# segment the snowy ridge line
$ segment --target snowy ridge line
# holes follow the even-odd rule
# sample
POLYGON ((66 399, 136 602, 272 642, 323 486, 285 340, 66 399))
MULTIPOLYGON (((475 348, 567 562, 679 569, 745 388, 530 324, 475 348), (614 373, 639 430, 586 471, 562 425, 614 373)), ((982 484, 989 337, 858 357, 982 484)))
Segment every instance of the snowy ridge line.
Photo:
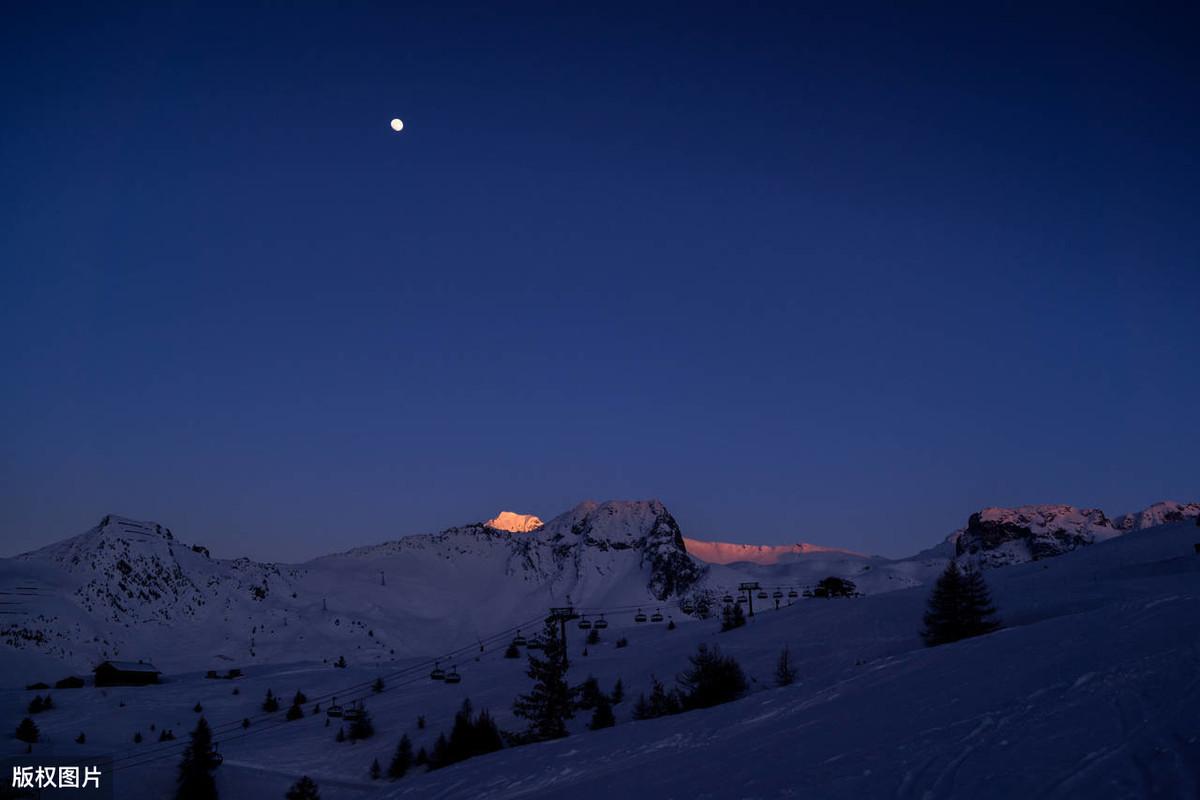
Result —
MULTIPOLYGON (((513 626, 483 639, 449 652, 445 655, 428 659, 377 677, 385 679, 385 687, 380 693, 371 689, 376 679, 361 682, 314 696, 308 700, 315 703, 326 699, 347 696, 350 701, 360 700, 419 682, 429 678, 423 672, 435 663, 469 653, 481 644, 495 643, 506 638, 524 626, 529 626, 545 617, 540 614, 517 626, 513 626), (420 673, 410 679, 390 685, 386 683, 408 675, 415 671, 420 673)), ((219 733, 236 733, 225 737, 220 741, 234 741, 254 734, 265 733, 287 725, 298 720, 287 720, 284 712, 266 712, 255 716, 242 718, 252 720, 251 728, 238 732, 244 720, 232 721, 211 726, 214 744, 220 744, 217 738, 219 733)), ((181 739, 169 742, 155 743, 156 750, 136 752, 128 751, 110 759, 111 771, 119 771, 179 756, 190 743, 181 739)), ((88 759, 81 756, 79 764, 88 759)))

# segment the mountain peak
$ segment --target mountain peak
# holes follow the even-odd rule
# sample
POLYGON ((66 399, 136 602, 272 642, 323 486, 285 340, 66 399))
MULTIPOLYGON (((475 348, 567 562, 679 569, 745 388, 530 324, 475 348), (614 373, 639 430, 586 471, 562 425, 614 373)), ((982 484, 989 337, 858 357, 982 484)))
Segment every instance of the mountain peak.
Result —
POLYGON ((544 524, 542 520, 535 515, 518 513, 509 511, 502 511, 495 517, 484 522, 484 526, 498 530, 516 533, 526 533, 540 529, 544 524))
POLYGON ((823 546, 804 542, 781 545, 761 545, 743 544, 697 540, 685 537, 683 541, 688 553, 705 563, 725 564, 748 562, 761 565, 772 565, 793 556, 820 554, 846 555, 860 557, 866 557, 861 554, 839 548, 823 546))

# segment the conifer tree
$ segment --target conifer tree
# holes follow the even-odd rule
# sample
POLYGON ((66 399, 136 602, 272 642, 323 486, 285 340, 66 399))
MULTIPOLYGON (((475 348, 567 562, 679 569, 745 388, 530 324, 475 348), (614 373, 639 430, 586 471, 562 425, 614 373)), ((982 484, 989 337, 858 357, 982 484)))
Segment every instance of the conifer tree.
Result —
POLYGON ((271 713, 277 711, 279 707, 278 699, 274 696, 272 690, 268 689, 261 709, 265 712, 271 713))
POLYGON ((30 717, 24 717, 16 729, 16 738, 22 742, 31 743, 35 743, 39 740, 40 732, 37 726, 30 717))
POLYGON ((592 628, 586 638, 586 644, 593 645, 600 643, 600 634, 598 629, 592 628))
POLYGON ((722 632, 729 631, 744 626, 746 621, 744 613, 739 603, 730 603, 725 605, 722 611, 722 623, 721 628, 722 632))
POLYGON ((504 653, 504 658, 509 659, 516 659, 520 658, 520 652, 518 646, 514 643, 510 642, 504 653))
POLYGON ((775 681, 777 686, 781 687, 790 685, 794 683, 797 672, 793 667, 790 660, 790 650, 785 646, 778 657, 775 673, 775 681))
POLYGON ((612 704, 607 696, 600 694, 596 702, 592 717, 588 727, 592 730, 598 730, 615 725, 615 719, 612 708, 612 704))
POLYGON ((308 776, 303 776, 295 782, 285 795, 285 800, 320 800, 318 785, 308 776))
POLYGON ((382 677, 377 677, 372 686, 372 691, 375 693, 381 693, 384 691, 385 685, 382 677))
POLYGON ((625 696, 625 691, 622 680, 619 677, 614 686, 611 695, 611 701, 613 705, 619 705, 623 700, 625 696))
POLYGON ((925 615, 922 636, 927 646, 935 646, 991 632, 999 628, 988 589, 981 573, 976 569, 970 569, 964 573, 952 560, 937 581, 930 597, 925 615))
POLYGON ((297 704, 292 704, 286 714, 286 719, 289 721, 295 721, 303 718, 304 714, 302 707, 297 704))
POLYGON ((381 766, 377 758, 373 760, 369 770, 372 780, 378 780, 381 775, 381 766))
POLYGON ((534 742, 564 737, 568 734, 566 723, 574 714, 573 692, 566 680, 567 669, 564 643, 561 638, 557 622, 552 619, 547 619, 541 638, 543 645, 540 657, 535 650, 528 653, 529 666, 527 674, 535 683, 530 693, 518 697, 514 704, 513 713, 529 722, 527 737, 534 742))
POLYGON ((392 779, 396 779, 403 778, 413 764, 413 753, 411 741, 407 734, 403 734, 401 738, 389 766, 388 773, 392 779))
POLYGON ((348 736, 351 741, 356 741, 369 738, 374 735, 374 731, 373 722, 366 708, 363 706, 355 719, 351 722, 348 736))
POLYGON ((177 786, 176 800, 216 800, 217 794, 212 772, 216 765, 212 761, 213 745, 211 730, 205 718, 201 717, 191 735, 190 741, 184 751, 180 765, 177 786))
POLYGON ((414 760, 414 766, 421 766, 428 767, 429 763, 429 757, 426 749, 422 746, 419 750, 414 760))
POLYGON ((677 680, 682 690, 682 706, 688 709, 705 708, 731 701, 745 694, 749 685, 740 666, 734 657, 723 655, 719 647, 710 647, 703 643, 698 646, 696 653, 689 657, 690 667, 677 680))

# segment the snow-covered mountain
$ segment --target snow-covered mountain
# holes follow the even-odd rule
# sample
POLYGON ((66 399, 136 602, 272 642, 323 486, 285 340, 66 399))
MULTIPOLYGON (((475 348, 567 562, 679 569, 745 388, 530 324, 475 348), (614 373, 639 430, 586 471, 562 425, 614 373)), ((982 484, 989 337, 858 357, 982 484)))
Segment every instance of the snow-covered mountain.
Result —
POLYGON ((952 534, 950 540, 954 542, 957 556, 987 567, 1001 566, 1057 556, 1083 546, 1114 538, 1124 533, 1200 516, 1200 504, 1164 501, 1137 512, 1111 519, 1098 509, 1048 504, 1023 506, 1012 508, 989 507, 971 515, 966 527, 952 534))
POLYGON ((776 564, 798 555, 808 555, 816 553, 836 553, 857 556, 862 555, 847 550, 801 542, 787 545, 759 545, 704 541, 684 537, 684 543, 689 554, 706 563, 723 564, 746 562, 762 565, 776 564))
POLYGON ((510 532, 528 533, 543 527, 543 521, 535 515, 517 513, 509 511, 501 511, 497 516, 482 523, 487 527, 510 532))
POLYGON ((260 563, 246 559, 213 559, 202 545, 181 543, 165 525, 109 515, 88 532, 12 559, 0 559, 0 590, 22 589, 0 622, 0 663, 6 675, 44 674, 50 663, 80 671, 105 658, 150 659, 167 669, 206 665, 267 663, 345 657, 353 663, 379 663, 400 657, 439 653, 568 603, 593 611, 644 606, 682 617, 681 605, 705 598, 711 608, 743 582, 758 582, 769 595, 759 603, 773 606, 831 574, 850 579, 867 595, 927 584, 953 556, 995 567, 1043 558, 1163 523, 1200 515, 1200 504, 1161 503, 1113 522, 1098 510, 1058 506, 983 509, 942 545, 905 559, 893 560, 807 544, 764 547, 685 539, 676 521, 659 500, 585 502, 543 524, 535 516, 502 513, 489 521, 367 546, 297 564, 260 563))
POLYGON ((1154 504, 1138 512, 1123 514, 1113 520, 1114 527, 1122 531, 1139 530, 1192 519, 1200 518, 1200 503, 1181 503, 1173 501, 1163 501, 1154 504))

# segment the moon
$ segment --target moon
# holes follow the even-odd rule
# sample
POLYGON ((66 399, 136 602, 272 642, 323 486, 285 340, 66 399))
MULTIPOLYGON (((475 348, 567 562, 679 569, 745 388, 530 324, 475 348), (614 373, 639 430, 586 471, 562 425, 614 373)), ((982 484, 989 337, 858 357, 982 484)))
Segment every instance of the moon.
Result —
POLYGON ((393 131, 399 132, 403 129, 404 125, 403 121, 398 118, 393 118, 390 124, 393 131))

